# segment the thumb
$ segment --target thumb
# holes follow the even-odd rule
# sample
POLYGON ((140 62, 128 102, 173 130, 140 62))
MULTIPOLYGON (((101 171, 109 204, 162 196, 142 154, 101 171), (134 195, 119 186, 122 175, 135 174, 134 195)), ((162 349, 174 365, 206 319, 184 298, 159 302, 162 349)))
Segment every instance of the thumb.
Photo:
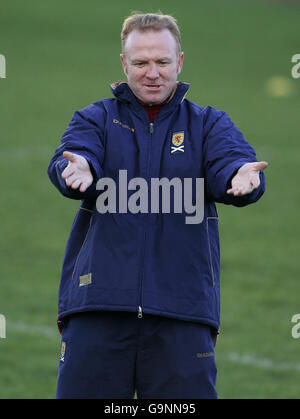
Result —
POLYGON ((254 167, 253 165, 254 170, 258 171, 263 170, 268 166, 268 163, 264 161, 262 161, 254 163, 254 167))
POLYGON ((63 157, 67 159, 67 160, 71 162, 75 162, 76 160, 76 154, 66 151, 63 152, 63 157))

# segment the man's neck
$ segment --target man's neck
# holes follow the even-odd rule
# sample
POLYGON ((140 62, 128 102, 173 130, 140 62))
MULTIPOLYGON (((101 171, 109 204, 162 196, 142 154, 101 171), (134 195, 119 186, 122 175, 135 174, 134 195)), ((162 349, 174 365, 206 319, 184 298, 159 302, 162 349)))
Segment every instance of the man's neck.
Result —
POLYGON ((157 104, 147 103, 145 103, 139 99, 138 100, 143 106, 144 108, 147 112, 150 118, 151 122, 155 122, 154 121, 162 106, 170 101, 174 95, 177 88, 177 82, 176 84, 170 95, 162 102, 157 104))
POLYGON ((154 121, 162 106, 169 101, 169 96, 164 102, 157 104, 149 104, 145 103, 138 99, 139 101, 147 112, 152 123, 154 121))

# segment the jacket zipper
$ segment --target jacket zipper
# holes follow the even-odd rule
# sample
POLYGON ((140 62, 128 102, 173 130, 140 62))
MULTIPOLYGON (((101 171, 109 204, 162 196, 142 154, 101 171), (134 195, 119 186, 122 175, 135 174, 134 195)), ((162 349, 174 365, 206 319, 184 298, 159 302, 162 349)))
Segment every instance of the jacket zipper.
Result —
POLYGON ((138 308, 138 318, 142 318, 143 317, 142 308, 140 305, 138 308))
MULTIPOLYGON (((146 251, 147 231, 147 226, 145 226, 144 229, 144 242, 142 258, 142 263, 140 285, 140 295, 139 299, 140 303, 138 307, 138 317, 140 320, 143 316, 142 301, 142 283, 144 274, 145 256, 146 251)), ((154 127, 154 125, 152 121, 149 126, 150 140, 148 151, 147 173, 147 180, 149 177, 150 162, 150 158, 152 143, 152 138, 154 127)))

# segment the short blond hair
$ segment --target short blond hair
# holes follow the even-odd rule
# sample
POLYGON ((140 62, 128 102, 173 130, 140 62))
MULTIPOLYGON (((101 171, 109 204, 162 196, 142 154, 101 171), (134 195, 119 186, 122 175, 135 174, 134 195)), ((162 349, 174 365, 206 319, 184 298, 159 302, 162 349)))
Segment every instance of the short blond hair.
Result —
POLYGON ((162 14, 161 12, 155 13, 150 13, 132 12, 132 14, 124 20, 121 33, 122 50, 124 54, 125 43, 128 36, 133 30, 137 30, 143 32, 150 30, 159 31, 164 29, 168 29, 173 36, 176 42, 176 46, 177 54, 180 55, 181 51, 181 36, 179 28, 176 20, 173 16, 169 15, 162 14))

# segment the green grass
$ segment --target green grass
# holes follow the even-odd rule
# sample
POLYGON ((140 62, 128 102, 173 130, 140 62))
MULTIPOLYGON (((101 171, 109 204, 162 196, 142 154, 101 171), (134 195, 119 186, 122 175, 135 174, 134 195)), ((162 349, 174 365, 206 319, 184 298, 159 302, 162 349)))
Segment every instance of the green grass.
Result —
POLYGON ((218 389, 220 398, 299 398, 299 342, 291 337, 291 316, 300 311, 299 297, 299 241, 300 233, 298 213, 300 201, 299 182, 299 120, 300 80, 291 79, 291 56, 300 52, 298 29, 300 6, 286 2, 222 0, 198 1, 125 1, 102 2, 91 0, 83 2, 69 0, 45 2, 16 0, 12 2, 5 0, 0 4, 0 53, 7 57, 7 79, 0 79, 0 122, 1 205, 0 264, 1 268, 0 311, 7 319, 7 338, 0 340, 0 398, 54 398, 55 394, 59 352, 59 338, 56 328, 57 294, 60 271, 66 241, 78 204, 59 195, 48 180, 46 172, 49 161, 74 111, 110 94, 109 83, 123 77, 119 59, 120 47, 119 34, 122 21, 132 10, 155 11, 160 9, 177 17, 182 31, 185 60, 180 80, 192 83, 187 98, 199 103, 226 110, 256 149, 258 158, 270 162, 267 171, 267 191, 262 200, 250 207, 238 208, 218 205, 221 239, 221 334, 215 351, 219 368, 218 389), (267 94, 266 83, 271 76, 282 76, 289 80, 293 94, 286 97, 273 97, 267 94))

